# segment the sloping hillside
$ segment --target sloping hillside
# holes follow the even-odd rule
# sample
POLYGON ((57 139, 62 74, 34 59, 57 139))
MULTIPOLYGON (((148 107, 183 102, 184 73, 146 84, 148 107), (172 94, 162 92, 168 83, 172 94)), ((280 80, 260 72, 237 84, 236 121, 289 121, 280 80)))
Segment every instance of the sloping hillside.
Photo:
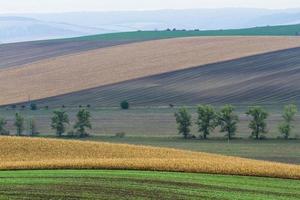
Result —
POLYGON ((196 38, 181 38, 164 40, 160 40, 131 44, 89 51, 81 53, 48 59, 26 65, 16 68, 0 69, 0 91, 2 95, 0 98, 0 104, 8 104, 27 101, 29 96, 32 99, 38 99, 50 97, 97 87, 143 77, 160 74, 202 65, 240 58, 257 54, 300 46, 300 38, 296 37, 200 37, 196 38))
POLYGON ((300 24, 294 24, 290 25, 266 26, 241 29, 235 29, 213 30, 192 30, 194 31, 186 30, 181 30, 159 31, 147 31, 127 32, 117 33, 103 34, 87 36, 72 38, 72 40, 91 40, 95 41, 100 40, 116 40, 123 39, 130 40, 135 39, 142 40, 165 39, 171 38, 186 37, 212 36, 299 36, 300 32, 300 24))
POLYGON ((143 170, 191 172, 252 176, 261 176, 300 179, 300 166, 252 160, 234 157, 215 155, 216 154, 199 153, 172 149, 127 145, 104 143, 90 142, 68 141, 49 139, 38 139, 5 137, 0 137, 0 157, 1 161, 0 165, 0 169, 70 169, 134 169, 143 170))
POLYGON ((20 66, 38 61, 45 59, 54 58, 60 56, 78 53, 90 50, 97 49, 136 42, 136 40, 128 40, 128 41, 120 39, 121 40, 108 41, 110 40, 97 40, 99 41, 83 40, 80 41, 76 40, 49 40, 29 42, 16 43, 8 44, 4 44, 0 45, 0 69, 20 66))
POLYGON ((212 64, 147 77, 115 84, 95 88, 51 98, 44 99, 37 101, 38 105, 43 106, 59 107, 62 105, 74 106, 91 104, 93 107, 102 106, 118 106, 121 101, 128 100, 134 106, 168 106, 169 104, 180 105, 196 105, 202 103, 224 104, 228 103, 240 105, 243 104, 249 105, 254 104, 280 105, 300 101, 300 48, 285 50, 258 55, 212 64))
POLYGON ((144 41, 185 37, 214 36, 292 36, 299 35, 300 31, 300 24, 295 25, 273 26, 258 27, 243 29, 219 30, 197 31, 199 30, 189 31, 176 30, 168 31, 147 31, 125 32, 114 33, 93 35, 73 38, 28 42, 0 45, 0 68, 5 68, 29 63, 48 58, 76 53, 99 48, 144 41))

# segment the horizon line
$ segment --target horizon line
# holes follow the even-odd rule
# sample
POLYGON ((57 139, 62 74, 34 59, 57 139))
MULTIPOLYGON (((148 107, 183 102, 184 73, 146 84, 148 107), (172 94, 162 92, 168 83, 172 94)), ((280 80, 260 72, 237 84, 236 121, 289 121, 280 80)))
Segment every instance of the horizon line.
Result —
POLYGON ((300 7, 280 8, 269 8, 249 7, 230 7, 212 8, 209 7, 205 8, 187 8, 179 9, 173 8, 167 9, 169 8, 155 9, 145 9, 125 10, 82 10, 74 11, 48 11, 42 12, 44 11, 26 12, 0 12, 0 15, 9 15, 16 14, 20 15, 37 14, 59 14, 78 13, 101 13, 120 12, 139 12, 168 11, 174 11, 193 10, 216 10, 235 9, 247 9, 252 10, 250 9, 257 10, 272 10, 277 11, 294 10, 298 10, 298 8, 300 12, 300 7))

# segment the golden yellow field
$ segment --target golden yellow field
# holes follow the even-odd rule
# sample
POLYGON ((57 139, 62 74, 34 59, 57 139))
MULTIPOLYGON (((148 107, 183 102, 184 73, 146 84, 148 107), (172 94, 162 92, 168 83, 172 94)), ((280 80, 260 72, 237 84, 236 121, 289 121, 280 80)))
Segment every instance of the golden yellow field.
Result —
POLYGON ((181 38, 151 41, 125 45, 88 51, 76 54, 57 57, 40 61, 22 66, 0 70, 0 105, 27 101, 29 96, 33 99, 39 99, 73 92, 142 77, 208 64, 273 51, 296 47, 300 46, 300 37, 194 37, 192 38, 181 38))
POLYGON ((7 137, 0 137, 0 170, 27 169, 124 169, 147 170, 184 172, 191 172, 234 175, 256 176, 300 179, 300 166, 261 161, 203 153, 199 153, 172 149, 116 144, 92 142, 71 141, 51 139, 47 139, 7 137))

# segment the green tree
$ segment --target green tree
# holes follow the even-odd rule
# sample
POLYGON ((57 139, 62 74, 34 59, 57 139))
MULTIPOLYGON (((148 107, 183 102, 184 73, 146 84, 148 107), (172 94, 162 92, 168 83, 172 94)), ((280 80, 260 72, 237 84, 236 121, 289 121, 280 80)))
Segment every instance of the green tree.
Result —
POLYGON ((14 124, 17 129, 17 135, 20 136, 21 136, 24 130, 24 118, 21 114, 17 113, 15 115, 15 120, 14 124))
POLYGON ((198 108, 198 119, 196 123, 198 126, 198 131, 203 134, 203 138, 207 140, 207 136, 211 133, 210 132, 214 130, 217 125, 217 114, 213 106, 209 105, 199 105, 198 108))
POLYGON ((91 119, 91 115, 89 111, 85 109, 81 109, 77 114, 77 121, 75 125, 74 126, 75 129, 77 129, 77 133, 78 131, 80 137, 83 137, 88 136, 88 132, 87 134, 86 129, 87 128, 91 129, 92 127, 90 117, 91 119))
POLYGON ((120 104, 120 107, 124 110, 128 110, 130 106, 128 101, 124 100, 126 101, 122 101, 120 104))
POLYGON ((52 129, 56 130, 56 132, 57 136, 61 137, 63 133, 65 133, 67 123, 68 125, 69 123, 69 119, 68 115, 65 111, 61 110, 57 110, 53 112, 54 115, 51 120, 52 120, 51 125, 52 129))
POLYGON ((30 134, 32 136, 34 136, 38 134, 37 130, 36 121, 32 118, 28 120, 29 135, 30 134))
POLYGON ((292 122, 293 123, 295 119, 295 115, 297 114, 298 110, 297 106, 293 104, 291 104, 286 106, 285 105, 282 117, 285 120, 279 126, 279 130, 282 135, 283 135, 285 139, 288 139, 291 133, 293 126, 292 122))
POLYGON ((229 105, 225 105, 218 114, 218 126, 219 124, 221 128, 221 132, 225 132, 227 133, 226 137, 227 136, 229 140, 232 139, 236 132, 237 128, 237 124, 239 120, 238 116, 234 113, 235 108, 233 106, 229 105))
POLYGON ((261 107, 259 106, 253 106, 255 107, 250 107, 246 113, 246 114, 252 118, 250 122, 249 127, 252 131, 252 137, 255 137, 255 139, 258 139, 262 137, 262 133, 263 134, 267 133, 267 125, 266 120, 269 115, 267 111, 261 107))
POLYGON ((190 133, 190 128, 192 124, 191 119, 192 121, 192 118, 187 109, 183 107, 181 108, 180 108, 178 112, 175 113, 175 116, 178 127, 179 134, 181 134, 183 135, 185 139, 187 139, 190 133))
POLYGON ((9 133, 6 129, 7 121, 5 119, 1 118, 0 119, 0 135, 8 135, 9 133))

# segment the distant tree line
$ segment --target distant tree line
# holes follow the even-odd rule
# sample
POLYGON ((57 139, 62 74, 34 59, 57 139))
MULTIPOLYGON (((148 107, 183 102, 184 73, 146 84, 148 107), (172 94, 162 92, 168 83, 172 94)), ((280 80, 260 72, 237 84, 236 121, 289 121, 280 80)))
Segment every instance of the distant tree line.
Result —
MULTIPOLYGON (((91 115, 89 111, 85 109, 80 109, 77 114, 76 117, 76 121, 74 127, 73 125, 73 130, 67 133, 66 132, 67 127, 70 123, 69 117, 65 110, 57 110, 53 111, 53 116, 51 119, 51 127, 54 131, 55 130, 57 136, 62 137, 65 133, 69 136, 76 137, 85 137, 90 136, 86 129, 92 129, 91 119, 91 115)), ((25 119, 20 113, 16 113, 15 115, 14 124, 13 124, 16 129, 16 135, 18 136, 22 136, 26 128, 25 125, 26 124, 25 119)), ((36 136, 40 133, 37 131, 37 127, 34 119, 32 118, 31 118, 27 120, 28 128, 28 134, 26 135, 32 136, 36 136)), ((10 132, 6 129, 7 122, 4 118, 0 118, 0 135, 10 135, 10 132)))
MULTIPOLYGON (((47 106, 41 107, 36 104, 37 103, 32 102, 28 105, 24 105, 26 104, 20 105, 19 106, 22 109, 30 108, 29 109, 33 111, 40 109, 44 109, 47 110, 49 109, 49 106, 45 105, 47 106)), ((120 107, 121 109, 126 110, 130 108, 130 105, 128 101, 126 100, 122 101, 121 100, 120 107)), ((91 104, 86 104, 88 105, 79 105, 76 107, 82 108, 87 107, 85 108, 90 108, 92 107, 91 104)), ((13 109, 17 109, 17 107, 19 107, 15 104, 8 106, 7 109, 9 108, 13 109)), ((66 108, 67 106, 65 105, 61 105, 61 108, 66 108)))
MULTIPOLYGON (((196 122, 193 123, 192 116, 187 108, 183 107, 178 110, 175 114, 178 132, 185 138, 197 138, 191 132, 192 126, 195 124, 202 139, 207 139, 212 132, 218 127, 220 128, 220 132, 224 133, 228 141, 234 138, 238 129, 239 118, 235 111, 235 107, 231 105, 225 105, 218 111, 213 105, 199 105, 197 108, 197 117, 196 122)), ((67 129, 70 124, 69 116, 64 109, 55 110, 51 119, 51 127, 55 132, 58 137, 66 136, 77 137, 85 137, 89 136, 88 129, 92 130, 91 117, 91 113, 86 109, 79 106, 80 109, 77 114, 75 123, 71 131, 67 132, 67 129)), ((262 106, 253 106, 248 108, 247 112, 245 114, 250 118, 249 127, 251 131, 251 137, 255 139, 264 139, 266 134, 268 133, 267 126, 267 120, 269 113, 262 106)), ((282 116, 283 121, 279 124, 278 129, 284 139, 289 139, 294 126, 295 117, 298 111, 297 106, 293 104, 285 105, 282 116)), ((26 128, 28 131, 27 135, 34 136, 38 135, 35 119, 31 118, 27 120, 19 113, 15 113, 14 126, 16 129, 16 136, 22 136, 26 128)), ((10 132, 6 129, 7 122, 4 118, 0 118, 0 135, 10 135, 10 132)), ((128 110, 130 106, 128 101, 122 101, 120 104, 120 108, 124 110, 128 110)), ((37 110, 38 108, 35 103, 31 103, 30 106, 31 110, 37 110)), ((120 136, 124 137, 122 132, 120 136)), ((90 104, 86 107, 90 108, 90 104)), ((64 104, 62 108, 65 108, 64 104)))
POLYGON ((196 31, 197 32, 201 30, 199 29, 192 29, 188 30, 184 29, 178 29, 174 28, 172 29, 169 28, 165 29, 165 31, 170 32, 171 31, 175 31, 173 32, 178 31, 196 31))
MULTIPOLYGON (((235 112, 235 107, 231 105, 225 105, 218 111, 211 105, 199 105, 197 109, 197 114, 198 116, 195 124, 197 125, 200 138, 207 139, 210 134, 216 129, 214 128, 220 127, 220 131, 225 134, 228 139, 229 140, 233 139, 237 131, 237 126, 239 121, 239 117, 235 112)), ((254 106, 249 108, 245 114, 250 118, 249 126, 248 126, 251 130, 251 137, 255 139, 264 139, 267 132, 267 123, 266 121, 269 115, 269 114, 263 107, 259 106, 254 106)), ((278 130, 285 139, 289 139, 293 128, 293 122, 295 121, 295 117, 298 111, 298 109, 296 105, 291 104, 284 107, 282 116, 283 122, 278 126, 278 130)), ((193 124, 192 120, 192 116, 189 112, 187 108, 181 107, 175 114, 178 132, 185 138, 196 138, 191 133, 191 129, 193 124)))
MULTIPOLYGON (((65 110, 64 112, 65 105, 62 105, 60 109, 53 111, 53 115, 51 119, 51 128, 56 131, 56 136, 61 137, 65 135, 73 137, 85 137, 89 136, 87 129, 92 129, 91 119, 91 115, 89 111, 83 108, 84 106, 80 105, 78 106, 80 109, 76 116, 77 119, 74 126, 72 131, 66 132, 67 128, 70 124, 69 116, 65 110)), ((34 136, 39 134, 36 124, 35 119, 31 118, 26 121, 25 119, 18 111, 15 115, 14 124, 13 124, 16 129, 16 136, 22 136, 26 128, 26 123, 27 121, 27 127, 28 133, 25 135, 34 136)), ((4 118, 0 118, 0 135, 10 135, 10 131, 7 130, 6 125, 7 127, 7 122, 4 118)), ((130 107, 129 101, 125 100, 120 103, 120 108, 127 111, 130 107)), ((30 103, 28 108, 33 111, 35 111, 39 109, 38 105, 35 102, 30 103)), ((14 104, 10 106, 12 109, 16 109, 17 105, 14 104)), ((126 135, 123 133, 118 133, 119 137, 123 137, 126 135)), ((85 108, 91 108, 91 104, 87 104, 85 108)), ((27 105, 21 105, 20 108, 25 109, 27 105)), ((50 106, 45 106, 44 109, 48 110, 50 106)))

